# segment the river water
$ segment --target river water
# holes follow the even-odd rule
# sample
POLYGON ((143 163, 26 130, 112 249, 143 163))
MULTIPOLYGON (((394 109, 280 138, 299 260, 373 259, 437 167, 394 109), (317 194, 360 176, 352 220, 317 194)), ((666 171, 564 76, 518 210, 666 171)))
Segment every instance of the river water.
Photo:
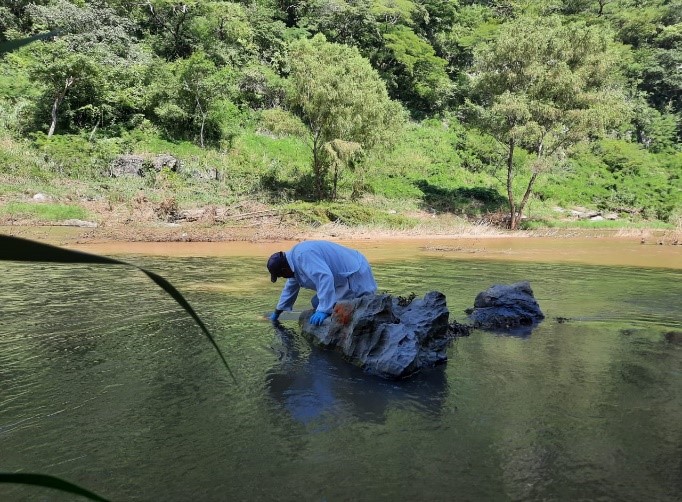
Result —
MULTIPOLYGON (((404 296, 438 290, 446 294, 452 318, 462 322, 477 293, 493 284, 529 280, 546 319, 529 334, 515 336, 479 331, 453 341, 447 364, 397 383, 370 377, 333 355, 309 346, 293 320, 276 329, 262 318, 275 305, 280 285, 270 283, 264 265, 267 254, 289 244, 166 245, 162 250, 136 245, 85 248, 116 256, 164 275, 184 294, 214 334, 235 375, 235 384, 191 318, 141 273, 125 267, 0 263, 0 471, 48 473, 75 482, 113 500, 293 500, 327 501, 350 500, 681 500, 682 492, 682 250, 674 246, 638 246, 608 241, 459 241, 356 243, 371 259, 380 291, 404 296)), ((16 485, 0 485, 0 501, 75 500, 52 490, 16 485)), ((311 294, 302 293, 296 305, 305 309, 311 294)))

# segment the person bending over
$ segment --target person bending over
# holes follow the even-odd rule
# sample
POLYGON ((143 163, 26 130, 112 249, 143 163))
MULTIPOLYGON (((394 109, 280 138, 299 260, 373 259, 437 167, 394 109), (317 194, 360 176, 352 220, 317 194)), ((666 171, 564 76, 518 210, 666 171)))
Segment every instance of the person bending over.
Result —
POLYGON ((330 315, 336 302, 355 298, 376 292, 377 286, 368 261, 360 252, 332 242, 321 241, 304 241, 294 246, 291 250, 274 253, 268 260, 267 267, 271 275, 271 281, 275 283, 280 276, 287 279, 274 312, 269 317, 273 322, 277 320, 282 312, 292 310, 301 287, 316 291, 311 301, 316 310, 309 320, 311 324, 318 326, 330 315))

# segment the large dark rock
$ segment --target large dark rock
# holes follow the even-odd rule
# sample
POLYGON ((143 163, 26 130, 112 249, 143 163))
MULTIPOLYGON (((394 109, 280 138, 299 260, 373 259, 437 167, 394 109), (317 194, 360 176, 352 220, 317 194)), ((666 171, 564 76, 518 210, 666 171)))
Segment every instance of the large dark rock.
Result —
POLYGON ((313 310, 303 312, 299 320, 303 332, 312 338, 320 346, 340 352, 349 361, 370 373, 386 378, 401 378, 428 367, 447 361, 447 349, 452 337, 448 330, 449 313, 444 294, 433 291, 426 294, 423 299, 406 300, 385 294, 371 295, 337 303, 333 314, 320 326, 314 326, 308 323, 313 310))
POLYGON ((529 329, 543 319, 544 315, 541 311, 530 286, 529 282, 525 281, 507 285, 494 285, 477 295, 474 302, 474 308, 466 311, 474 328, 494 330, 516 330, 520 328, 525 334, 529 334, 529 329))

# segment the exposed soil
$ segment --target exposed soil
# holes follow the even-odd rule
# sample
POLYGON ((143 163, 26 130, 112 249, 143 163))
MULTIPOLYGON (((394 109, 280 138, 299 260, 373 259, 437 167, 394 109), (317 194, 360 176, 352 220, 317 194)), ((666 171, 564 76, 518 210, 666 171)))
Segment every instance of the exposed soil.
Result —
POLYGON ((322 239, 346 241, 369 241, 403 239, 427 240, 466 239, 496 239, 538 237, 601 237, 633 239, 643 244, 676 245, 682 244, 681 231, 611 230, 550 229, 539 231, 509 231, 490 224, 468 224, 450 215, 436 215, 426 212, 413 212, 408 216, 422 222, 413 229, 394 230, 371 227, 350 227, 334 223, 320 226, 306 225, 273 207, 254 201, 243 201, 230 206, 209 206, 181 211, 172 199, 154 203, 141 194, 131 201, 114 204, 110 202, 79 198, 78 205, 83 206, 90 216, 90 222, 71 220, 55 223, 48 223, 35 220, 21 220, 0 215, 0 233, 66 246, 110 242, 245 242, 260 243, 322 239))

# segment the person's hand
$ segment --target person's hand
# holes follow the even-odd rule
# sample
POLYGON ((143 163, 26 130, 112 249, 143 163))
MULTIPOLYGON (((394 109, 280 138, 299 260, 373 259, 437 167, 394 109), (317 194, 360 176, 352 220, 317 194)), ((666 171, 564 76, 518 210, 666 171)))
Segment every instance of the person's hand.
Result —
POLYGON ((330 315, 327 313, 318 311, 313 314, 310 318, 309 322, 313 325, 318 326, 322 325, 323 321, 330 315))
POLYGON ((276 310, 270 314, 269 319, 270 321, 274 322, 278 322, 279 317, 282 312, 282 310, 276 310))

